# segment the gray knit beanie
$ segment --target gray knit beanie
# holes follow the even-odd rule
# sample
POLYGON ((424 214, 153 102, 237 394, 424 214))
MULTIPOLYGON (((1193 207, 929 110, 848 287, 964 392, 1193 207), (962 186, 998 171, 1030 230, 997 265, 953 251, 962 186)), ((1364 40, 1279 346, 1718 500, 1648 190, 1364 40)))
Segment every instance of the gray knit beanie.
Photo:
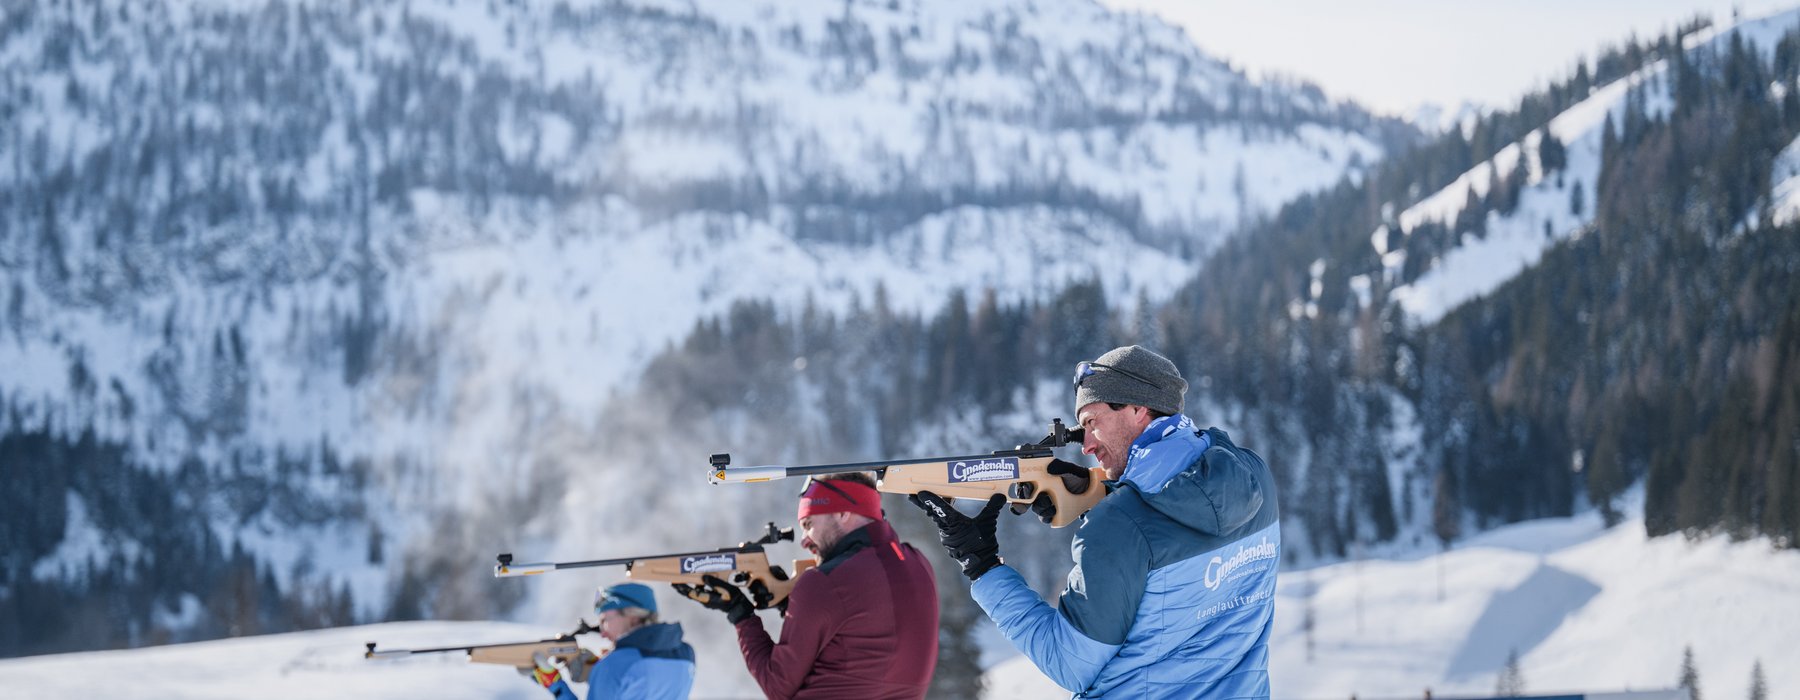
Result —
POLYGON ((1181 413, 1188 384, 1173 363, 1161 355, 1137 345, 1115 348, 1091 362, 1091 373, 1076 377, 1075 408, 1077 412, 1084 406, 1096 402, 1142 405, 1154 411, 1173 415, 1181 413))

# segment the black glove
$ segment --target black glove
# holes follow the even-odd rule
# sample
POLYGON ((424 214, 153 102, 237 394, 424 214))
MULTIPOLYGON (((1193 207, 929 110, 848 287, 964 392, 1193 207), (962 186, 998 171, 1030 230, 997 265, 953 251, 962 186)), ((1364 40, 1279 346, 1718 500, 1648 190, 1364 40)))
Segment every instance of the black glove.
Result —
MULTIPOLYGON (((1059 459, 1053 459, 1046 467, 1046 472, 1060 477, 1066 489, 1073 494, 1083 494, 1092 484, 1091 469, 1059 459)), ((1030 505, 1030 509, 1039 516, 1042 522, 1048 523, 1055 517, 1057 509, 1048 493, 1041 492, 1030 505)))
POLYGON ((940 532, 940 541, 950 555, 960 563, 964 575, 971 581, 977 580, 988 571, 1002 563, 999 556, 995 528, 999 511, 1006 502, 1005 495, 993 494, 980 513, 973 517, 966 516, 955 509, 941 497, 929 491, 922 491, 908 498, 913 504, 926 512, 936 524, 940 532))
MULTIPOLYGON (((770 604, 776 596, 761 579, 752 579, 747 588, 755 609, 761 610, 774 607, 785 617, 789 598, 785 597, 778 603, 770 604)), ((777 580, 788 581, 788 574, 779 566, 770 566, 771 576, 777 580)))
POLYGON ((712 575, 705 575, 702 579, 703 585, 698 586, 682 583, 672 583, 674 590, 681 595, 700 603, 707 608, 726 612, 729 622, 735 624, 744 619, 754 616, 755 609, 750 600, 738 587, 712 575))

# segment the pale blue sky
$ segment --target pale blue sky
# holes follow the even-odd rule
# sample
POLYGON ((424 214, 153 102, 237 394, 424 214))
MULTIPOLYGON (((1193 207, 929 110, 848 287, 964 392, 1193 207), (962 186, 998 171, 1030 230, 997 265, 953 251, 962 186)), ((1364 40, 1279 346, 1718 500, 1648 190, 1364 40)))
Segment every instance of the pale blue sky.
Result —
POLYGON ((1427 101, 1450 109, 1465 101, 1492 106, 1510 104, 1525 92, 1569 73, 1578 57, 1591 57, 1602 44, 1617 44, 1630 34, 1653 35, 1699 13, 1711 14, 1718 24, 1729 24, 1734 5, 1749 19, 1800 5, 1800 0, 1742 0, 1737 3, 1703 0, 1099 0, 1110 8, 1147 10, 1185 28, 1202 49, 1254 74, 1276 72, 1299 76, 1320 84, 1331 96, 1352 98, 1380 112, 1402 114, 1427 101))

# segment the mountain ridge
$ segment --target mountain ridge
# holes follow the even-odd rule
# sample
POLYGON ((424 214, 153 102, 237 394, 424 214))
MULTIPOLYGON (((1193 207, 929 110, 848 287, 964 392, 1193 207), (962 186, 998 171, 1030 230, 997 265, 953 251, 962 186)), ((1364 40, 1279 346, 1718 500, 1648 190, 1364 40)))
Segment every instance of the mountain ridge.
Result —
MULTIPOLYGON (((443 1, 354 8, 307 2, 95 2, 27 6, 0 27, 8 153, 0 172, 0 448, 26 477, 19 503, 37 523, 7 522, 0 538, 20 545, 0 584, 17 631, 131 600, 134 619, 111 638, 0 636, 8 652, 161 641, 247 630, 372 619, 496 614, 527 595, 458 575, 494 547, 554 537, 573 481, 628 468, 609 457, 595 418, 666 348, 742 299, 777 297, 785 315, 884 304, 895 313, 924 314, 955 288, 997 287, 1008 301, 1050 297, 1094 279, 1119 298, 1154 300, 1253 212, 1358 171, 1414 136, 1405 124, 1327 102, 1302 86, 1251 83, 1155 20, 1111 15, 1091 3, 561 3, 545 6, 443 1), (33 570, 69 534, 96 531, 97 565, 72 578, 108 577, 110 592, 33 570), (177 521, 154 546, 129 523, 177 521), (103 485, 128 472, 135 496, 103 485), (179 575, 177 557, 207 562, 179 575), (193 600, 225 600, 197 616, 193 600)), ((679 538, 740 536, 724 523, 679 538)))

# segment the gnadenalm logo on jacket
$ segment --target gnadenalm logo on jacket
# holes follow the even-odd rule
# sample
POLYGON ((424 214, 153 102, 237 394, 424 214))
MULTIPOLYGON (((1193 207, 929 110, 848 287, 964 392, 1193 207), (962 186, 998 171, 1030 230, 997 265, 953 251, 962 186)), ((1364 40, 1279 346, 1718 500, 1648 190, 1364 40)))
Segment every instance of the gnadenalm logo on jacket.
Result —
POLYGON ((1277 558, 1279 554, 1279 547, 1265 536, 1258 544, 1250 546, 1239 545, 1239 550, 1228 559, 1217 556, 1213 556, 1206 569, 1203 582, 1208 590, 1218 591, 1220 584, 1234 573, 1247 566, 1259 562, 1277 558))

